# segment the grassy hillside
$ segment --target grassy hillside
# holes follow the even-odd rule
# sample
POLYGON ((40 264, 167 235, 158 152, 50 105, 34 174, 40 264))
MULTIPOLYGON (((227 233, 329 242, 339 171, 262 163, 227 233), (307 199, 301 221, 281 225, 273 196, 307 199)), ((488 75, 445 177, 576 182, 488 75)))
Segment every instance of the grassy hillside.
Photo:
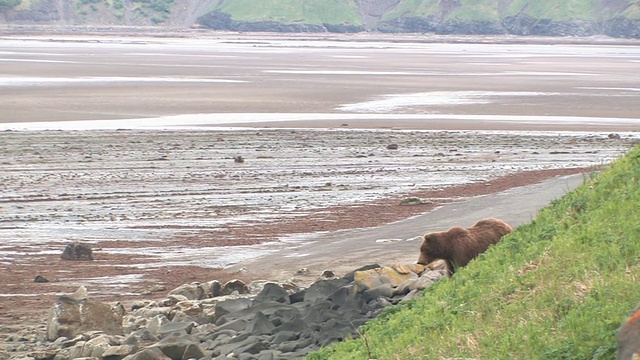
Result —
POLYGON ((640 0, 463 0, 451 1, 427 0, 168 0, 0 0, 0 23, 55 23, 60 24, 189 26, 193 24, 219 30, 246 31, 315 31, 350 32, 369 31, 450 34, 503 34, 557 36, 581 36, 604 35, 616 37, 640 38, 640 0))
POLYGON ((388 310, 361 329, 367 341, 351 340, 310 355, 308 359, 434 359, 457 358, 494 359, 611 359, 615 357, 616 347, 615 332, 630 310, 640 304, 640 285, 637 275, 640 269, 640 145, 614 164, 609 170, 585 180, 585 184, 545 208, 531 224, 519 227, 499 244, 458 272, 453 278, 442 281, 423 293, 420 299, 388 310))
POLYGON ((520 14, 527 14, 534 18, 555 20, 553 21, 606 19, 610 17, 620 15, 624 12, 634 12, 632 2, 637 4, 637 0, 631 0, 615 2, 615 7, 608 6, 609 1, 603 0, 567 0, 562 2, 546 0, 513 0, 501 2, 494 0, 460 0, 460 6, 446 7, 443 2, 432 0, 404 0, 394 9, 385 15, 383 20, 388 20, 399 17, 419 17, 442 14, 444 19, 458 19, 488 21, 498 21, 508 16, 514 16, 520 14), (608 12, 601 12, 603 8, 608 8, 608 12), (631 11, 626 11, 627 7, 631 7, 631 11))
POLYGON ((520 13, 527 14, 534 18, 545 19, 551 19, 556 21, 579 20, 597 20, 599 12, 600 4, 606 3, 600 0, 576 0, 554 1, 511 0, 505 12, 505 16, 513 16, 520 13))
POLYGON ((361 20, 358 15, 356 3, 352 0, 307 0, 303 1, 297 0, 235 0, 231 1, 224 1, 213 10, 230 14, 234 20, 239 21, 257 22, 264 21, 273 21, 285 23, 324 24, 322 23, 335 24, 361 24, 361 20))
POLYGON ((498 8, 498 2, 491 0, 485 0, 481 1, 473 0, 461 0, 461 6, 449 12, 446 17, 449 19, 467 19, 483 21, 498 21, 502 18, 498 8))
POLYGON ((440 10, 439 6, 440 2, 439 0, 403 0, 393 9, 382 16, 382 20, 386 21, 402 17, 420 17, 437 16, 440 14, 440 10))

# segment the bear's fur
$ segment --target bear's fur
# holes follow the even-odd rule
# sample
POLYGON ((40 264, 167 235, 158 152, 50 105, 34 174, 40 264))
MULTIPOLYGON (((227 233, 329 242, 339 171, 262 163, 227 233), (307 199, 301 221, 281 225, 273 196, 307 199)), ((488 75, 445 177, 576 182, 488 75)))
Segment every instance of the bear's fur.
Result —
POLYGON ((491 218, 478 221, 474 226, 468 228, 458 227, 454 227, 446 231, 432 232, 424 235, 419 257, 418 264, 427 265, 437 259, 445 260, 449 274, 453 274, 457 268, 465 266, 473 259, 485 251, 489 246, 498 242, 503 236, 512 232, 512 228, 502 220, 491 218))
POLYGON ((619 329, 617 334, 618 348, 617 360, 625 360, 640 359, 640 307, 635 312, 619 329))

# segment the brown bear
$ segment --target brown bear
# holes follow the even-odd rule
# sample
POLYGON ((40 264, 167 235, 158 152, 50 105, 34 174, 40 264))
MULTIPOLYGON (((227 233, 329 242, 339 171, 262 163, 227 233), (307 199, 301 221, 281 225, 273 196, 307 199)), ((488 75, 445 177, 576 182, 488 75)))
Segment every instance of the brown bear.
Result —
POLYGON ((617 360, 633 360, 640 359, 640 308, 635 310, 635 312, 619 329, 617 335, 618 349, 617 360))
POLYGON ((465 266, 473 259, 485 251, 491 245, 496 243, 505 235, 512 232, 512 227, 500 219, 488 218, 479 221, 470 228, 454 227, 446 231, 432 232, 424 235, 419 257, 418 264, 426 265, 437 259, 441 259, 445 261, 449 274, 452 275, 457 268, 465 266))

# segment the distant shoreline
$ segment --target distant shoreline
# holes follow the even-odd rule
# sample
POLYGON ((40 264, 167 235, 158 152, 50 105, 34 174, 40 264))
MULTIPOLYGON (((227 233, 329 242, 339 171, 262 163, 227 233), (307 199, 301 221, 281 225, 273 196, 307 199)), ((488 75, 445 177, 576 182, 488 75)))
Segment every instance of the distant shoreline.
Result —
POLYGON ((284 39, 329 40, 356 42, 375 42, 380 41, 396 43, 450 43, 473 44, 553 44, 576 45, 621 45, 636 46, 640 45, 640 39, 628 38, 618 38, 601 35, 585 37, 522 36, 514 35, 441 35, 430 33, 390 33, 372 32, 350 33, 296 33, 224 31, 199 28, 139 26, 99 26, 55 25, 30 25, 0 24, 0 38, 8 38, 25 37, 33 39, 50 36, 62 36, 79 37, 75 41, 82 41, 80 37, 87 36, 114 36, 126 38, 142 37, 147 38, 203 39, 224 37, 245 39, 249 38, 258 39, 284 39))

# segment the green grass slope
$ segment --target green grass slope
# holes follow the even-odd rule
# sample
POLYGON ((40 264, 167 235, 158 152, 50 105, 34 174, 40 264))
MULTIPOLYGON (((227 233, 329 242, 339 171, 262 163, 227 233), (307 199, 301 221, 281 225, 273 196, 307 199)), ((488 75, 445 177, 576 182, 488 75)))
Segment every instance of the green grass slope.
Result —
POLYGON ((392 20, 401 17, 418 17, 439 16, 440 12, 440 0, 401 0, 397 6, 382 16, 382 20, 385 21, 392 20))
POLYGON ((538 19, 547 19, 555 21, 580 20, 604 20, 617 16, 628 16, 636 13, 638 0, 623 0, 619 1, 605 0, 568 0, 564 1, 546 0, 512 0, 506 1, 484 0, 460 0, 456 6, 451 6, 447 3, 433 0, 402 0, 395 8, 384 15, 383 20, 389 20, 399 17, 411 17, 440 16, 444 19, 458 19, 482 21, 498 21, 506 17, 521 14, 525 14, 538 19))
POLYGON ((606 1, 600 0, 575 0, 553 1, 514 0, 511 0, 505 12, 505 16, 513 16, 521 13, 529 15, 534 18, 543 19, 550 19, 556 21, 579 20, 598 20, 600 8, 605 7, 606 1))
POLYGON ((632 308, 640 304, 640 214, 640 145, 625 157, 617 161, 606 172, 589 177, 582 186, 543 209, 532 223, 518 228, 497 245, 451 277, 426 290, 418 300, 388 309, 379 317, 360 328, 365 339, 350 340, 309 355, 308 359, 439 359, 462 358, 485 359, 613 359, 616 351, 616 330, 632 308))
POLYGON ((257 22, 271 21, 285 23, 322 24, 344 24, 361 25, 361 20, 354 0, 233 0, 231 1, 224 1, 213 10, 230 14, 234 21, 257 22))
MULTIPOLYGON (((446 2, 435 0, 401 0, 380 17, 380 21, 386 22, 401 18, 436 18, 440 21, 457 20, 491 22, 498 23, 506 18, 518 15, 526 15, 536 19, 542 19, 560 22, 564 21, 581 20, 594 22, 607 20, 617 17, 633 19, 640 18, 640 6, 638 0, 507 0, 503 1, 489 0, 460 0, 456 2, 446 2)), ((217 3, 211 10, 229 14, 233 20, 243 22, 278 22, 286 24, 341 24, 362 25, 362 10, 355 0, 225 0, 217 3)), ((393 5, 393 0, 388 0, 388 5, 393 5)), ((382 3, 386 0, 376 0, 382 3)))

